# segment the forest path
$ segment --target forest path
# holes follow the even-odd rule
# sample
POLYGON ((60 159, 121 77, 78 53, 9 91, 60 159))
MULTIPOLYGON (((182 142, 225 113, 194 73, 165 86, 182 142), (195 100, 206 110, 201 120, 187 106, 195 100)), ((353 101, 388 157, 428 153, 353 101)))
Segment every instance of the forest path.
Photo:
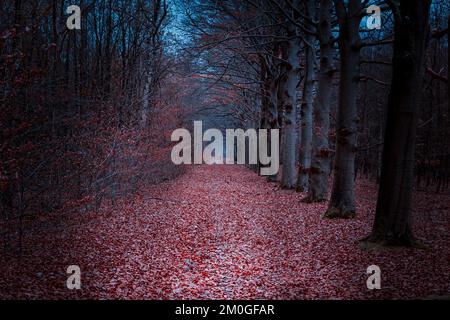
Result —
POLYGON ((329 220, 320 218, 327 204, 305 204, 300 201, 303 195, 291 190, 280 190, 277 186, 243 166, 223 165, 186 166, 186 172, 176 178, 142 190, 135 198, 111 205, 105 205, 99 212, 66 214, 53 216, 65 228, 28 230, 25 240, 26 253, 22 258, 6 257, 0 268, 0 297, 9 298, 146 299, 336 299, 409 298, 448 294, 450 279, 450 251, 448 197, 426 199, 423 194, 415 198, 417 207, 413 225, 416 236, 426 240, 427 250, 362 251, 358 247, 358 241, 370 232, 374 213, 376 190, 374 184, 358 181, 358 216, 351 220, 329 220), (382 290, 369 291, 366 286, 367 266, 377 264, 382 270, 382 290), (67 290, 67 266, 77 264, 81 270, 82 290, 67 290))
MULTIPOLYGON (((293 286, 301 286, 301 283, 287 283, 293 279, 283 278, 291 261, 285 256, 288 252, 294 250, 292 242, 287 241, 289 229, 284 219, 292 209, 279 207, 279 202, 273 202, 276 185, 267 183, 265 179, 242 167, 222 166, 207 166, 195 167, 179 180, 168 193, 174 192, 182 203, 192 201, 187 208, 175 208, 176 231, 182 240, 181 249, 178 244, 178 250, 183 250, 182 268, 174 278, 174 298, 190 297, 195 298, 220 298, 231 299, 254 298, 267 298, 281 295, 280 291, 293 286)), ((297 226, 302 226, 294 231, 300 237, 304 230, 304 223, 299 219, 297 226)), ((299 197, 295 193, 279 191, 289 198, 294 196, 299 197)), ((302 261, 296 260, 297 268, 302 261)), ((303 263, 309 263, 303 259, 303 263)), ((287 199, 286 203, 292 202, 287 199)))
MULTIPOLYGON (((312 238, 304 238, 308 234, 305 216, 309 214, 300 200, 302 196, 294 191, 279 190, 278 186, 242 166, 222 165, 188 167, 186 173, 174 180, 165 182, 138 200, 129 226, 132 230, 118 232, 132 235, 129 240, 121 239, 123 251, 121 259, 113 258, 109 261, 127 261, 126 270, 120 265, 113 269, 118 272, 109 283, 115 294, 129 296, 130 279, 122 277, 124 272, 133 276, 133 295, 140 297, 160 297, 174 299, 258 299, 308 297, 308 288, 325 279, 312 279, 316 273, 310 271, 324 267, 311 258, 320 247, 315 247, 312 238)), ((310 206, 322 211, 324 204, 310 206)), ((311 216, 321 217, 314 212, 311 216)))
MULTIPOLYGON (((148 194, 151 198, 142 200, 144 221, 136 223, 133 237, 147 239, 146 245, 152 244, 152 249, 132 249, 133 252, 124 252, 126 257, 135 256, 148 275, 134 273, 135 279, 141 279, 138 285, 133 287, 132 296, 154 298, 185 299, 297 299, 320 298, 325 299, 399 297, 410 297, 418 294, 425 295, 427 283, 441 283, 443 274, 448 274, 450 270, 443 252, 442 238, 437 237, 433 249, 426 251, 367 252, 359 249, 357 242, 370 232, 376 193, 376 186, 370 184, 358 187, 358 217, 352 220, 329 220, 321 218, 327 204, 305 204, 300 201, 304 195, 291 190, 281 190, 276 183, 272 183, 243 166, 225 165, 188 166, 186 173, 174 180, 164 183, 148 194), (367 267, 373 264, 379 265, 383 271, 384 291, 371 291, 366 288, 367 267), (148 240, 147 228, 155 228, 155 221, 160 229, 148 240), (159 202, 157 214, 153 214, 155 198, 159 202), (409 277, 415 277, 417 281, 406 281, 409 277)), ((430 225, 422 220, 420 231, 427 231, 430 225)), ((443 291, 450 290, 443 284, 443 291)))
MULTIPOLYGON (((326 297, 342 297, 346 294, 356 296, 365 286, 365 273, 367 266, 354 241, 368 232, 369 223, 356 219, 352 221, 332 221, 320 219, 327 204, 306 204, 301 202, 302 195, 292 190, 280 190, 276 183, 272 183, 243 166, 225 165, 188 166, 186 173, 174 180, 166 181, 141 196, 129 210, 129 216, 124 224, 123 219, 118 222, 118 213, 112 215, 116 231, 122 238, 113 240, 115 245, 105 266, 115 272, 106 287, 105 296, 181 299, 280 299, 326 297), (357 293, 347 290, 348 282, 361 282, 354 289, 357 293), (349 253, 352 249, 354 253, 349 259, 349 253)), ((94 278, 93 283, 104 282, 94 278)))

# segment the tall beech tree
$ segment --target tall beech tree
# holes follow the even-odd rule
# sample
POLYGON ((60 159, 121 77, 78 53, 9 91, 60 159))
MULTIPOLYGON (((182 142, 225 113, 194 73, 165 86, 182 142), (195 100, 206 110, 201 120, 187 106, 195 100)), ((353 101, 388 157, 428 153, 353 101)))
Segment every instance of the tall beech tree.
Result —
POLYGON ((355 199, 355 162, 357 138, 357 100, 358 86, 360 74, 360 60, 361 40, 359 30, 360 25, 363 15, 363 4, 361 0, 350 0, 347 2, 343 0, 334 0, 336 14, 338 19, 339 31, 338 41, 340 56, 340 73, 338 110, 336 128, 336 150, 334 164, 333 183, 331 196, 328 208, 325 214, 326 218, 349 218, 354 217, 356 212, 355 199))
MULTIPOLYGON (((284 62, 286 70, 285 88, 283 88, 282 97, 284 113, 285 113, 283 135, 283 146, 282 150, 283 154, 282 160, 283 166, 281 182, 281 187, 289 189, 295 187, 296 161, 296 146, 297 142, 296 127, 296 117, 298 108, 296 95, 297 91, 297 86, 299 78, 300 58, 300 42, 297 33, 297 29, 295 25, 289 24, 287 35, 288 39, 286 47, 286 61, 284 62)), ((292 18, 295 22, 298 14, 300 0, 295 0, 292 5, 292 18)))
POLYGON ((330 155, 329 142, 330 120, 330 112, 332 101, 333 81, 333 77, 336 71, 334 63, 334 58, 333 39, 331 31, 332 0, 321 0, 319 13, 318 36, 320 47, 320 66, 318 72, 318 91, 315 99, 314 112, 314 122, 312 140, 312 159, 311 168, 309 171, 309 184, 308 195, 306 200, 310 202, 321 202, 327 200, 328 184, 330 169, 330 155))
POLYGON ((394 14, 394 34, 393 75, 388 102, 388 110, 382 162, 381 175, 375 220, 372 232, 366 241, 388 245, 413 245, 413 238, 410 225, 412 189, 414 176, 415 152, 415 141, 418 118, 418 108, 421 97, 426 61, 425 57, 429 35, 429 16, 431 0, 400 0, 388 2, 394 14))
MULTIPOLYGON (((316 27, 310 31, 307 29, 304 36, 305 50, 305 70, 304 89, 302 97, 301 110, 301 142, 297 188, 298 191, 307 191, 309 187, 309 176, 311 163, 313 131, 313 114, 314 88, 316 80, 316 27)), ((305 20, 307 19, 311 25, 315 27, 316 13, 316 2, 313 0, 307 0, 305 4, 305 20)))

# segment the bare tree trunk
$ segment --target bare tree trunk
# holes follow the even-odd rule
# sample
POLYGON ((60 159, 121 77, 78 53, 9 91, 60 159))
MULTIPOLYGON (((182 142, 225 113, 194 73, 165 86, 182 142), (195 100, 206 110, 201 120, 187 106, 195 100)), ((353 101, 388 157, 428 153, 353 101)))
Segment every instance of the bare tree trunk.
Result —
POLYGON ((415 150, 415 140, 418 118, 418 105, 421 95, 421 87, 425 70, 425 57, 429 33, 429 22, 430 0, 402 0, 392 5, 395 16, 395 32, 393 66, 393 76, 388 103, 388 111, 383 154, 382 167, 379 190, 375 220, 372 233, 366 240, 384 245, 413 245, 413 238, 410 226, 410 220, 412 189, 414 176, 415 150))
POLYGON ((151 20, 151 31, 146 41, 146 44, 148 52, 146 55, 144 63, 145 73, 143 99, 143 104, 141 112, 141 128, 147 127, 150 112, 150 108, 154 105, 155 92, 158 84, 160 57, 160 29, 167 15, 167 5, 165 0, 157 0, 152 3, 153 14, 151 20))
POLYGON ((104 70, 103 89, 103 93, 105 97, 109 97, 111 89, 112 71, 112 55, 113 57, 112 46, 113 26, 112 15, 113 5, 112 0, 108 0, 107 19, 106 25, 107 29, 106 35, 105 56, 103 60, 104 65, 103 70, 104 70))
POLYGON ((326 201, 327 197, 330 168, 329 134, 330 126, 330 111, 333 83, 333 76, 335 72, 334 61, 334 51, 332 46, 331 21, 332 0, 322 0, 320 8, 319 28, 318 30, 320 45, 320 70, 318 74, 318 92, 315 100, 314 113, 314 132, 312 142, 312 160, 311 169, 309 172, 309 192, 306 201, 311 202, 319 202, 326 201))
POLYGON ((145 128, 147 126, 150 109, 150 98, 151 94, 150 89, 151 77, 149 74, 146 78, 144 85, 143 102, 142 112, 141 115, 141 128, 145 128))
MULTIPOLYGON (((301 131, 300 164, 298 174, 297 187, 297 191, 304 192, 309 189, 309 175, 311 163, 312 144, 313 124, 313 107, 314 95, 315 73, 316 58, 315 51, 315 36, 309 34, 305 36, 306 44, 306 59, 305 63, 306 69, 304 93, 303 93, 301 114, 301 131)), ((308 0, 306 6, 308 16, 313 20, 315 20, 315 1, 311 0, 308 0)))
POLYGON ((157 52, 156 54, 157 47, 156 49, 157 44, 154 37, 151 38, 153 39, 148 42, 147 46, 150 51, 144 62, 144 67, 146 71, 144 82, 143 104, 141 116, 141 128, 145 128, 148 124, 148 120, 151 106, 153 106, 154 102, 153 100, 156 88, 155 87, 155 76, 156 78, 155 69, 157 62, 157 52))
MULTIPOLYGON (((266 116, 268 129, 279 129, 281 128, 279 120, 280 116, 278 110, 278 95, 279 87, 283 82, 278 62, 271 64, 267 66, 267 97, 267 112, 266 116)), ((277 174, 267 176, 267 180, 271 182, 277 182, 277 174)), ((271 131, 269 131, 268 138, 268 150, 272 150, 271 144, 271 131)), ((278 49, 278 46, 275 46, 274 51, 274 55, 278 49)))
POLYGON ((334 165, 334 175, 332 192, 328 208, 324 216, 328 218, 350 218, 354 217, 356 213, 354 183, 355 185, 355 166, 356 146, 357 124, 357 89, 359 80, 360 62, 360 44, 359 27, 361 20, 362 5, 360 0, 350 0, 347 6, 342 0, 335 0, 335 5, 339 23, 339 30, 340 70, 339 104, 338 109, 336 135, 337 135, 335 160, 334 165))
POLYGON ((296 33, 295 28, 292 27, 287 34, 292 39, 288 41, 287 50, 288 55, 287 58, 288 62, 287 67, 287 77, 284 89, 283 102, 285 113, 283 135, 283 144, 284 146, 282 152, 283 160, 281 184, 282 188, 290 189, 295 187, 296 171, 296 150, 297 134, 296 126, 297 104, 296 98, 299 69, 299 57, 300 45, 298 39, 295 37, 296 33))
MULTIPOLYGON (((260 89, 261 103, 261 107, 260 128, 268 130, 270 136, 271 122, 271 111, 270 88, 272 80, 272 75, 269 69, 270 68, 267 60, 261 55, 259 56, 260 72, 260 89)), ((268 150, 271 150, 271 146, 270 142, 271 140, 269 135, 268 144, 268 150)), ((259 162, 259 169, 265 166, 259 162)))

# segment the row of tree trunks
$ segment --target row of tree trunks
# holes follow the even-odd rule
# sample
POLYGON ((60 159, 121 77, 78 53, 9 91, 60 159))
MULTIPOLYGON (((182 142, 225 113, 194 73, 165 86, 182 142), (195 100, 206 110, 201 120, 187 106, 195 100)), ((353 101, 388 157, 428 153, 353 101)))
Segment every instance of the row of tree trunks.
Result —
MULTIPOLYGON (((361 80, 360 63, 370 63, 391 64, 373 59, 368 62, 360 57, 363 46, 360 36, 360 28, 363 17, 367 15, 365 6, 370 2, 363 0, 320 0, 319 22, 315 22, 316 2, 311 0, 297 1, 291 3, 270 1, 272 5, 279 9, 278 21, 286 20, 285 28, 271 30, 287 40, 275 41, 268 55, 259 59, 261 69, 262 115, 261 128, 281 129, 281 187, 288 189, 296 187, 298 191, 307 192, 305 201, 312 202, 326 201, 328 197, 328 183, 331 169, 330 130, 330 118, 332 99, 333 80, 336 70, 334 63, 335 56, 333 30, 334 9, 339 29, 337 40, 339 51, 339 85, 336 121, 336 139, 331 194, 324 218, 353 218, 356 214, 355 188, 358 121, 358 87, 361 80), (301 111, 301 131, 296 133, 296 117, 298 113, 297 95, 300 77, 300 61, 304 51, 305 61, 301 111), (320 66, 316 68, 315 50, 317 38, 320 45, 320 66), (299 140, 301 149, 297 160, 295 149, 299 140), (314 94, 315 81, 318 81, 318 93, 314 94), (310 27, 316 30, 309 33, 310 27)), ((383 111, 377 131, 376 147, 383 145, 382 167, 376 166, 376 177, 380 171, 380 186, 376 217, 372 234, 367 240, 392 244, 408 245, 412 243, 409 221, 414 170, 414 140, 418 119, 417 104, 426 63, 425 58, 430 6, 430 0, 395 0, 387 2, 395 16, 395 32, 393 67, 394 75, 388 102, 388 115, 383 111), (387 120, 384 142, 377 142, 384 136, 384 116, 387 120)))

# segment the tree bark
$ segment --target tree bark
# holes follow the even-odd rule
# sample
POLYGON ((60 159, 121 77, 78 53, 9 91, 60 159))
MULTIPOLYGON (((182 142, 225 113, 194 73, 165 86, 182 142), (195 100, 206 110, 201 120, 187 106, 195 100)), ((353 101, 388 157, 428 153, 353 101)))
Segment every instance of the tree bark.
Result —
POLYGON ((384 245, 394 245, 407 246, 412 245, 414 241, 410 226, 412 188, 414 176, 415 148, 415 140, 418 118, 418 105, 421 95, 421 87, 425 71, 425 57, 429 33, 429 24, 430 0, 402 0, 392 5, 395 13, 395 23, 394 30, 395 34, 393 64, 393 77, 388 102, 388 110, 379 190, 375 220, 371 235, 365 240, 384 245))
MULTIPOLYGON (((305 54, 306 58, 305 65, 306 70, 304 92, 303 92, 301 112, 301 137, 299 167, 297 185, 297 191, 302 192, 308 191, 309 187, 309 175, 311 163, 312 150, 313 120, 314 84, 315 86, 315 67, 316 63, 315 44, 316 36, 309 34, 305 36, 306 44, 306 50, 305 54)), ((308 0, 306 4, 307 15, 313 20, 315 20, 315 1, 311 0, 308 0)))
POLYGON ((335 72, 334 59, 334 53, 332 41, 331 24, 331 18, 332 0, 321 0, 318 32, 320 45, 320 70, 318 74, 318 92, 315 100, 314 111, 314 132, 312 142, 312 161, 311 168, 309 172, 309 189, 307 198, 305 200, 308 202, 319 202, 326 201, 328 190, 328 182, 330 171, 330 158, 329 141, 330 119, 330 111, 333 83, 333 77, 335 72))
POLYGON ((151 5, 153 6, 151 22, 151 31, 146 41, 146 46, 149 53, 146 55, 144 63, 145 65, 145 74, 143 96, 143 107, 142 105, 140 124, 141 128, 145 128, 148 124, 150 115, 150 110, 154 105, 154 100, 158 84, 159 72, 161 60, 161 38, 160 29, 167 15, 167 6, 165 1, 157 0, 151 5))
POLYGON ((340 75, 339 102, 337 118, 336 135, 337 136, 333 184, 331 196, 328 208, 325 214, 326 218, 353 218, 356 213, 354 184, 355 168, 357 124, 357 89, 359 80, 360 62, 360 53, 361 43, 359 33, 359 27, 362 17, 362 6, 360 0, 350 0, 347 6, 343 1, 335 0, 335 5, 339 26, 339 38, 338 40, 340 52, 340 75))
POLYGON ((299 71, 299 56, 300 46, 296 34, 295 28, 293 27, 289 30, 288 35, 291 39, 287 45, 287 54, 286 74, 287 78, 285 84, 283 95, 283 103, 285 115, 284 119, 283 138, 283 147, 282 152, 283 160, 281 184, 281 188, 289 189, 294 188, 296 183, 296 149, 297 135, 296 124, 297 106, 296 95, 299 71))
MULTIPOLYGON (((261 56, 259 58, 260 69, 261 101, 261 117, 260 128, 268 130, 268 150, 272 150, 271 147, 271 129, 278 129, 278 116, 276 104, 275 105, 270 97, 275 97, 276 101, 276 91, 275 78, 272 70, 274 66, 267 60, 261 56), (270 93, 273 86, 275 94, 270 93)), ((273 175, 266 177, 270 181, 276 181, 277 175, 273 175)), ((264 167, 264 165, 260 164, 259 165, 260 168, 264 167)))

